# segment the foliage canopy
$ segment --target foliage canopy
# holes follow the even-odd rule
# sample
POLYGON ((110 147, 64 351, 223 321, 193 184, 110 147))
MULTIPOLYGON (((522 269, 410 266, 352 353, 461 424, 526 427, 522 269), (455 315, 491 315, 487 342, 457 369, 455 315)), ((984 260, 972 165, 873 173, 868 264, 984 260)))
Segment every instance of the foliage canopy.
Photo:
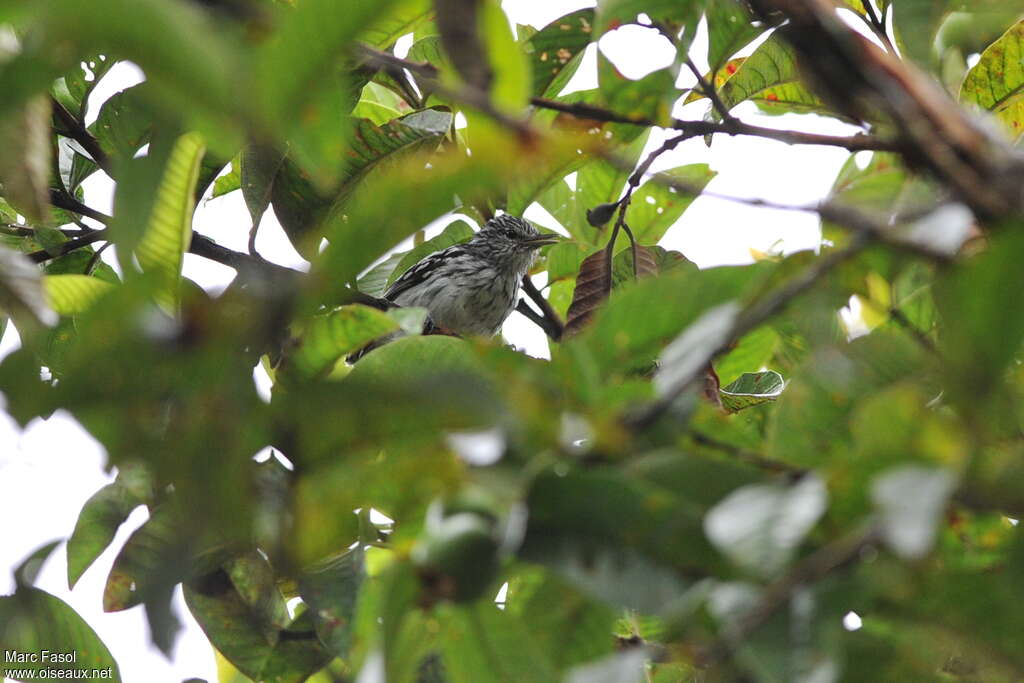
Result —
MULTIPOLYGON (((1024 19, 1017 3, 902 0, 604 0, 539 27, 510 25, 497 0, 8 0, 0 3, 6 49, 0 64, 0 327, 15 324, 23 345, 0 362, 0 389, 20 424, 66 410, 103 444, 118 477, 88 500, 66 545, 72 587, 140 505, 150 514, 119 551, 102 597, 106 611, 145 608, 155 644, 168 652, 178 628, 168 602, 177 585, 221 658, 221 681, 698 681, 1018 680, 1023 674, 1024 541, 1014 519, 1024 513, 1024 324, 1018 267, 1024 255, 1024 19), (650 172, 659 157, 691 137, 758 136, 793 144, 840 146, 851 155, 820 205, 784 208, 821 215, 821 249, 701 271, 659 242, 716 174, 703 163, 650 172), (501 210, 520 214, 538 202, 569 237, 542 252, 519 310, 548 334, 552 360, 537 360, 494 341, 422 334, 424 311, 389 308, 378 298, 391 281, 428 253, 471 237, 471 227, 501 210), (628 23, 656 29, 676 49, 673 64, 631 81, 597 50, 597 88, 566 93, 566 85, 602 36, 628 23), (249 254, 229 250, 191 229, 196 200, 240 191, 252 218, 249 254), (763 128, 735 118, 744 102, 768 113, 817 114, 860 126, 850 137, 763 128), (268 208, 312 266, 307 274, 265 262, 250 246, 268 208), (232 266, 238 275, 225 292, 209 294, 181 275, 186 252, 232 266), (120 60, 137 63, 147 80, 96 104, 89 94, 120 60), (81 183, 102 172, 116 183, 112 217, 88 206, 81 183), (380 335, 408 333, 350 366, 344 359, 380 335), (261 362, 274 381, 272 401, 260 399, 251 374, 261 362), (676 119, 678 102, 706 102, 703 120, 676 119), (423 227, 450 213, 462 217, 428 240, 423 227), (855 296, 861 324, 845 327, 838 313, 855 296), (863 616, 861 629, 843 629, 849 611, 863 616), (387 254, 415 234, 412 250, 387 254), (118 269, 99 256, 111 244, 118 269)), ((88 666, 116 666, 97 634, 64 602, 32 585, 47 545, 17 570, 17 592, 0 598, 0 650, 88 652, 88 666)))

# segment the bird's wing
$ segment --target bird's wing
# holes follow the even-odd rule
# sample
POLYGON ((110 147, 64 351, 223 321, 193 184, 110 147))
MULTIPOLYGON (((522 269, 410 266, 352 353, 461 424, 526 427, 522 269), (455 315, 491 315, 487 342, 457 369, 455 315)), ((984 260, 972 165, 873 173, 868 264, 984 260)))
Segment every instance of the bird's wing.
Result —
POLYGON ((398 296, 432 277, 439 267, 453 259, 468 255, 460 243, 428 255, 405 271, 385 292, 383 298, 394 302, 398 296))

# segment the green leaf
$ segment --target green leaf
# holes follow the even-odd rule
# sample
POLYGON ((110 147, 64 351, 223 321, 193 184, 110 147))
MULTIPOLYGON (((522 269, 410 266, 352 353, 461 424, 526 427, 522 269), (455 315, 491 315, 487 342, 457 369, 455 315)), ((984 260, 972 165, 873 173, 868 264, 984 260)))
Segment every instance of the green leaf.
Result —
POLYGON ((598 313, 588 331, 570 343, 586 345, 598 367, 608 371, 646 365, 655 358, 661 347, 678 334, 704 311, 741 294, 762 271, 761 267, 724 267, 702 270, 678 269, 655 278, 643 279, 634 285, 613 290, 609 301, 598 313), (648 305, 655 300, 663 302, 658 306, 648 305))
POLYGON ((363 27, 369 26, 395 3, 391 0, 356 0, 352 2, 338 3, 331 0, 308 0, 286 14, 273 40, 267 41, 256 56, 253 73, 259 75, 255 95, 257 103, 279 124, 300 120, 307 109, 324 91, 330 79, 325 77, 363 27))
POLYGON ((764 26, 755 26, 748 11, 737 0, 711 0, 705 10, 709 33, 708 62, 712 74, 716 74, 733 56, 737 52, 766 30, 764 26))
POLYGON ((398 324, 383 312, 366 306, 356 304, 343 307, 333 312, 315 317, 311 320, 304 333, 298 349, 288 359, 291 367, 302 377, 312 377, 330 369, 338 359, 363 347, 372 341, 400 329, 398 324))
POLYGON ((433 15, 433 6, 429 0, 400 0, 384 14, 371 23, 369 27, 360 33, 359 39, 375 47, 382 48, 388 48, 401 36, 414 32, 420 27, 429 22, 433 15))
POLYGON ((785 382, 780 374, 771 370, 753 373, 745 373, 733 382, 720 389, 719 394, 723 407, 730 412, 734 413, 747 408, 776 400, 781 394, 785 387, 785 382))
POLYGON ((957 379, 962 400, 974 402, 991 391, 1000 373, 1019 349, 1024 333, 1024 312, 1017 314, 1024 300, 1014 294, 1019 259, 1024 250, 1024 241, 1020 237, 1019 226, 1014 225, 1000 235, 991 248, 959 265, 942 276, 936 284, 936 301, 944 323, 943 350, 948 362, 947 370, 957 379), (978 292, 988 292, 987 296, 978 297, 978 292))
POLYGON ((409 251, 404 253, 396 265, 388 278, 387 285, 389 287, 410 268, 427 256, 450 246, 468 241, 475 233, 465 221, 459 220, 450 224, 438 235, 416 246, 409 251))
POLYGON ((211 642, 234 666, 253 680, 269 680, 300 683, 324 666, 333 656, 320 643, 314 630, 312 614, 308 609, 293 620, 289 620, 285 602, 274 581, 275 577, 269 563, 259 555, 253 554, 193 581, 186 583, 184 589, 186 603, 211 642))
POLYGON ((357 547, 321 561, 303 570, 298 578, 299 592, 304 601, 315 611, 318 636, 332 654, 347 658, 352 643, 357 599, 365 575, 364 562, 364 549, 357 547))
POLYGON ((532 94, 536 96, 547 97, 557 96, 575 73, 580 63, 584 50, 591 41, 594 19, 594 10, 588 8, 569 13, 553 21, 535 33, 526 40, 523 46, 524 51, 530 56, 533 78, 532 94))
POLYGON ((382 126, 391 121, 401 116, 399 110, 384 104, 377 102, 363 99, 359 101, 353 110, 353 116, 366 119, 378 126, 382 126))
POLYGON ((742 337, 739 341, 730 351, 714 363, 715 369, 722 383, 729 384, 743 374, 762 370, 770 362, 781 342, 777 332, 769 326, 762 326, 742 337))
POLYGON ((807 475, 792 485, 776 483, 748 485, 734 491, 709 511, 704 521, 704 529, 711 542, 745 571, 763 578, 769 578, 781 571, 793 556, 803 539, 825 511, 828 495, 824 482, 815 475, 807 475))
POLYGON ((120 472, 115 482, 105 486, 87 500, 80 513, 75 528, 67 544, 67 568, 69 588, 73 588, 77 581, 91 564, 107 547, 114 538, 117 530, 135 508, 152 500, 152 483, 148 475, 139 468, 126 468, 120 472))
POLYGON ((222 37, 199 8, 185 3, 160 0, 102 0, 84 5, 76 0, 56 0, 45 5, 44 16, 51 40, 65 40, 86 55, 115 52, 119 58, 132 60, 145 71, 148 83, 162 104, 190 117, 200 115, 207 126, 225 115, 241 114, 241 99, 236 99, 240 60, 229 42, 222 37), (154 40, 154 27, 160 27, 160 40, 154 40))
POLYGON ((35 673, 16 680, 31 680, 48 670, 54 671, 53 677, 72 678, 78 669, 102 669, 107 680, 121 681, 119 668, 109 651, 90 626, 64 601, 42 590, 22 586, 12 595, 0 597, 0 639, 7 653, 35 654, 41 660, 36 662, 29 661, 14 663, 8 658, 5 662, 5 675, 14 676, 12 669, 21 668, 35 673), (41 661, 43 652, 67 654, 74 653, 73 661, 41 661))
MULTIPOLYGON (((703 572, 720 564, 720 560, 711 549, 701 530, 701 508, 678 497, 670 491, 638 479, 624 477, 611 467, 585 472, 572 472, 562 477, 547 471, 533 482, 527 500, 530 513, 524 550, 528 558, 548 562, 544 558, 551 558, 558 569, 564 558, 560 545, 578 549, 610 548, 616 556, 625 547, 640 554, 648 565, 676 571, 676 589, 681 574, 703 572)), ((643 603, 632 606, 647 609, 661 597, 643 594, 643 590, 632 590, 633 598, 643 603)), ((613 571, 617 561, 610 561, 603 566, 595 567, 597 571, 613 571)), ((620 592, 628 587, 619 585, 620 592)), ((584 551, 580 560, 588 555, 584 551)))
POLYGON ((357 280, 357 289, 369 295, 381 298, 386 290, 392 274, 400 261, 404 258, 405 254, 401 253, 396 253, 391 255, 372 268, 357 280))
MULTIPOLYGON (((599 50, 598 57, 598 80, 603 103, 609 110, 632 118, 645 119, 665 124, 670 120, 671 107, 679 92, 675 88, 675 69, 670 67, 654 71, 637 80, 632 80, 621 74, 615 66, 599 50)), ((634 137, 642 131, 636 126, 631 126, 630 137, 634 137)), ((626 124, 614 124, 611 129, 617 130, 626 124)))
POLYGON ((205 150, 205 144, 198 134, 190 133, 178 138, 171 153, 160 184, 146 231, 142 236, 135 251, 140 266, 144 272, 158 273, 162 286, 158 298, 164 304, 176 309, 183 256, 191 241, 194 191, 198 178, 200 164, 205 150))
POLYGON ((1019 21, 997 40, 985 49, 976 65, 970 69, 963 82, 959 95, 961 101, 973 103, 994 113, 1007 127, 1013 137, 1017 138, 1024 133, 1024 21, 1019 21))
POLYGON ((284 167, 286 155, 270 146, 253 144, 245 147, 241 153, 239 160, 239 183, 253 226, 258 224, 269 205, 280 173, 285 175, 286 181, 292 169, 286 171, 284 167))
POLYGON ((448 133, 453 117, 451 112, 438 109, 425 109, 378 126, 365 119, 352 119, 352 133, 350 145, 342 164, 341 180, 328 197, 321 196, 301 169, 289 162, 283 165, 273 185, 272 199, 276 213, 283 227, 298 250, 312 258, 318 251, 320 234, 317 230, 326 216, 329 223, 341 219, 349 210, 350 199, 370 172, 385 161, 397 161, 422 149, 428 149, 448 133))
POLYGON ((755 100, 764 111, 773 113, 796 112, 804 113, 809 112, 829 114, 828 108, 802 85, 792 48, 782 39, 772 36, 758 47, 751 55, 744 59, 735 73, 730 76, 719 89, 719 96, 725 106, 729 109, 744 101, 755 100))
POLYGON ((85 311, 90 307, 113 287, 111 283, 92 276, 72 274, 44 275, 43 286, 47 300, 51 308, 60 315, 73 315, 85 311))
POLYGON ((608 635, 613 629, 617 614, 612 608, 589 597, 552 572, 532 567, 511 578, 508 591, 506 610, 515 615, 524 623, 529 624, 532 636, 547 658, 559 671, 597 658, 612 652, 613 644, 608 635))
POLYGON ((657 182, 652 179, 640 186, 634 194, 627 215, 627 220, 639 244, 653 245, 660 241, 669 228, 676 222, 704 188, 718 174, 706 164, 691 164, 662 171, 658 175, 671 182, 677 182, 690 192, 684 192, 657 182))
MULTIPOLYGON (((626 146, 618 155, 621 165, 614 165, 604 160, 595 160, 581 168, 577 175, 576 189, 576 201, 586 208, 591 209, 601 204, 616 202, 620 199, 627 179, 635 166, 650 136, 650 131, 646 130, 626 146)), ((572 226, 578 229, 583 226, 572 226)))
POLYGON ((104 102, 95 121, 89 128, 107 154, 122 159, 131 159, 151 137, 158 112, 152 103, 152 84, 143 83, 118 92, 104 102))
POLYGON ((529 60, 515 40, 508 18, 499 2, 484 2, 481 6, 482 12, 480 30, 488 60, 493 70, 494 79, 491 89, 491 97, 496 105, 513 110, 520 110, 527 105, 531 91, 532 77, 529 60))
POLYGON ((389 166, 385 172, 374 174, 361 183, 346 207, 346 213, 332 212, 325 227, 330 245, 321 255, 314 272, 329 273, 329 279, 322 282, 326 289, 337 288, 354 281, 359 273, 399 242, 442 215, 456 208, 454 198, 489 188, 496 189, 499 174, 504 168, 486 162, 487 149, 479 149, 471 159, 449 157, 442 159, 431 157, 432 170, 424 177, 423 166, 427 159, 417 156, 410 157, 406 163, 389 166), (411 196, 417 197, 417 202, 408 201, 411 196))
POLYGON ((689 0, 599 0, 597 15, 597 36, 614 29, 624 23, 636 23, 639 14, 644 13, 653 21, 671 28, 678 28, 685 25, 687 29, 686 34, 691 37, 696 29, 696 24, 700 17, 701 3, 689 0))
POLYGON ((236 156, 231 163, 231 168, 230 172, 219 175, 214 181, 214 187, 211 198, 216 198, 241 189, 241 160, 240 156, 236 156))
POLYGON ((181 561, 189 544, 185 538, 186 530, 182 528, 182 517, 172 503, 165 503, 152 511, 149 519, 131 535, 119 553, 108 576, 103 596, 103 607, 106 612, 121 611, 158 596, 166 589, 180 582, 193 569, 181 561))
POLYGON ((448 680, 452 683, 483 683, 534 680, 557 681, 554 668, 533 641, 528 626, 514 615, 482 601, 465 607, 445 607, 438 610, 442 626, 442 656, 448 680))

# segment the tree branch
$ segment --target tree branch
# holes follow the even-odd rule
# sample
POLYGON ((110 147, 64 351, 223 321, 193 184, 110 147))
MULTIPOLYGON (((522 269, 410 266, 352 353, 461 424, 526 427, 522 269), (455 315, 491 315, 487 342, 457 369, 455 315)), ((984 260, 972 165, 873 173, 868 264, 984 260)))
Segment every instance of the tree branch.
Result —
POLYGON ((701 92, 710 100, 715 111, 717 111, 723 121, 730 121, 735 119, 728 108, 721 99, 713 83, 707 81, 693 62, 687 55, 686 63, 696 79, 701 92))
POLYGON ((552 324, 552 321, 534 310, 525 301, 521 299, 517 303, 515 310, 521 314, 542 329, 549 338, 556 341, 561 337, 561 329, 552 324))
POLYGON ((44 249, 26 254, 26 257, 34 263, 42 263, 59 257, 67 254, 75 250, 92 244, 98 241, 107 239, 105 230, 96 230, 74 238, 48 249, 44 249))
POLYGON ((88 130, 81 121, 70 112, 55 98, 51 98, 54 113, 61 123, 65 130, 57 132, 67 136, 79 143, 97 165, 110 176, 113 177, 112 167, 109 157, 100 145, 98 141, 88 130))
POLYGON ((714 438, 699 430, 690 429, 691 437, 696 444, 726 453, 740 461, 770 472, 792 475, 801 475, 806 474, 807 470, 782 461, 770 459, 759 453, 741 448, 714 438))
POLYGON ((111 220, 111 217, 87 206, 65 191, 50 188, 50 201, 53 206, 73 212, 100 222, 106 224, 111 220))
MULTIPOLYGON (((540 324, 517 306, 518 310, 543 328, 550 338, 555 341, 559 341, 564 333, 564 324, 559 315, 533 283, 528 274, 523 276, 522 287, 524 292, 541 310, 545 324, 540 324)), ((532 315, 536 313, 522 302, 532 315)))
MULTIPOLYGON (((820 145, 841 147, 851 151, 896 151, 895 143, 868 134, 856 134, 852 136, 839 136, 779 130, 747 124, 731 117, 721 122, 705 121, 691 121, 674 119, 668 127, 681 131, 691 137, 720 133, 732 136, 739 135, 760 137, 790 144, 820 145)), ((578 118, 648 127, 661 126, 655 120, 629 116, 584 103, 565 103, 539 97, 532 97, 529 102, 536 107, 558 111, 572 115, 578 118)), ((361 57, 368 63, 379 67, 388 66, 397 66, 436 82, 439 74, 437 68, 428 63, 403 59, 361 44, 358 48, 361 57)), ((519 132, 523 132, 524 122, 497 111, 490 105, 485 94, 469 89, 454 91, 445 88, 442 93, 454 99, 461 101, 499 119, 519 132)), ((531 136, 536 133, 529 129, 531 136)))
MULTIPOLYGON (((738 135, 759 137, 789 144, 800 144, 842 147, 850 151, 897 151, 896 143, 871 135, 860 133, 850 136, 841 136, 774 129, 745 123, 738 119, 732 118, 721 122, 674 119, 668 127, 686 133, 691 137, 720 133, 732 136, 738 135)), ((585 103, 565 103, 533 96, 530 101, 536 107, 563 112, 578 118, 648 127, 659 126, 654 120, 627 116, 585 103)))

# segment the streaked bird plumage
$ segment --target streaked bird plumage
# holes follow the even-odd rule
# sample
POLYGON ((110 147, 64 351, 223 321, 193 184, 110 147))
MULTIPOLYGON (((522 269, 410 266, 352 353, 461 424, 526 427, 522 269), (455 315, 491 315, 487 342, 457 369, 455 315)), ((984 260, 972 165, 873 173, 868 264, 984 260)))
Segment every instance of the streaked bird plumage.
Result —
MULTIPOLYGON (((503 323, 515 307, 521 280, 536 259, 538 247, 557 242, 557 236, 542 234, 527 220, 503 213, 490 220, 468 241, 430 254, 405 271, 385 292, 383 298, 404 307, 423 307, 429 311, 429 324, 433 329, 462 336, 493 336, 499 332, 503 323)), ((354 360, 381 344, 379 340, 349 360, 354 360)))

